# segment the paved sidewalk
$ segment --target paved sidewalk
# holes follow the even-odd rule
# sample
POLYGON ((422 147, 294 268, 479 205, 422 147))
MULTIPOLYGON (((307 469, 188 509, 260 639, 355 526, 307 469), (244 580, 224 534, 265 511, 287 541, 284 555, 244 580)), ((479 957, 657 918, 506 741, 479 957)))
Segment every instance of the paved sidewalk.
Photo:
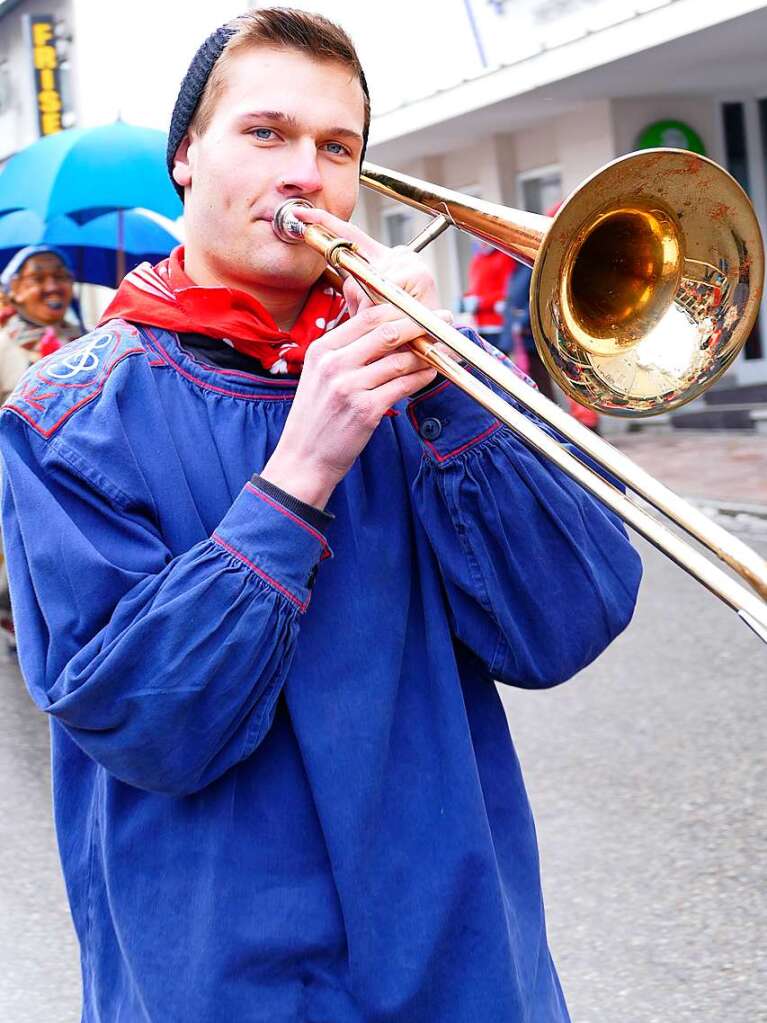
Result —
POLYGON ((767 515, 767 437, 760 434, 732 431, 674 430, 657 427, 635 433, 623 433, 606 438, 641 467, 683 497, 700 499, 724 505, 742 505, 751 513, 767 515))

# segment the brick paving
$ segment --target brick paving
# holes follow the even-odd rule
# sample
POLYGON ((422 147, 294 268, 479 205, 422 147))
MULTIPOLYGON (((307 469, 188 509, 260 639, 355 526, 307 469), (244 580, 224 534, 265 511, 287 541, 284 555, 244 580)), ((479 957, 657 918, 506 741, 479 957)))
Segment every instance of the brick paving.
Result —
POLYGON ((736 431, 668 430, 656 427, 651 431, 619 434, 606 438, 640 466, 683 497, 703 498, 708 500, 763 506, 767 515, 767 436, 736 431))

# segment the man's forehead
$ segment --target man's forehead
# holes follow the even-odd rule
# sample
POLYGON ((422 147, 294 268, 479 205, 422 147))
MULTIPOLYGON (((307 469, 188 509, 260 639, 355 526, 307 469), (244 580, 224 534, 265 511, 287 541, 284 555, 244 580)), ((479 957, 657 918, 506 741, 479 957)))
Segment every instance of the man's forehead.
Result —
POLYGON ((349 118, 364 117, 364 96, 359 79, 351 67, 335 59, 317 59, 299 50, 288 48, 278 48, 257 45, 247 47, 231 55, 225 66, 219 103, 224 106, 257 100, 256 109, 272 109, 291 114, 286 101, 292 83, 299 89, 296 72, 300 75, 302 65, 308 73, 315 71, 336 79, 337 87, 331 90, 326 89, 310 97, 312 110, 322 111, 323 107, 341 105, 347 110, 349 118), (280 74, 284 70, 287 80, 280 74))

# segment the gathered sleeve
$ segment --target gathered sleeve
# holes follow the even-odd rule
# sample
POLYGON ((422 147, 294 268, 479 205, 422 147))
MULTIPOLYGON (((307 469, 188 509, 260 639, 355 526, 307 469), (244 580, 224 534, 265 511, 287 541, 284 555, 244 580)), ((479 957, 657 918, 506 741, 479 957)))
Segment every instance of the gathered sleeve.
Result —
POLYGON ((171 553, 155 524, 150 501, 133 500, 58 439, 42 445, 14 415, 4 414, 0 430, 3 459, 3 528, 22 670, 34 701, 64 727, 86 754, 124 782, 153 791, 180 794, 199 790, 253 752, 268 730, 294 652, 301 614, 306 609, 318 563, 330 553, 323 535, 248 482, 212 534, 182 553, 171 553))
POLYGON ((438 561, 447 596, 454 634, 479 657, 496 680, 533 689, 559 684, 586 666, 626 627, 633 613, 642 566, 619 519, 557 468, 527 448, 514 434, 454 385, 443 381, 415 398, 408 407, 409 420, 421 440, 423 455, 413 486, 415 507, 438 561))

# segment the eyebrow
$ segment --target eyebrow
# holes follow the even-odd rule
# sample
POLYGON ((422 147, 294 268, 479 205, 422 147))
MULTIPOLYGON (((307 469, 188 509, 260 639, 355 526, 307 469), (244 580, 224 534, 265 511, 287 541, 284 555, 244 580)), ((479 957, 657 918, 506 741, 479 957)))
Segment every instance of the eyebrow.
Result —
MULTIPOLYGON (((270 110, 250 111, 242 116, 242 120, 260 119, 283 124, 292 128, 296 128, 300 125, 295 117, 282 111, 270 110)), ((361 133, 342 126, 335 126, 328 129, 323 130, 322 134, 331 135, 356 140, 362 143, 363 137, 361 133)))

